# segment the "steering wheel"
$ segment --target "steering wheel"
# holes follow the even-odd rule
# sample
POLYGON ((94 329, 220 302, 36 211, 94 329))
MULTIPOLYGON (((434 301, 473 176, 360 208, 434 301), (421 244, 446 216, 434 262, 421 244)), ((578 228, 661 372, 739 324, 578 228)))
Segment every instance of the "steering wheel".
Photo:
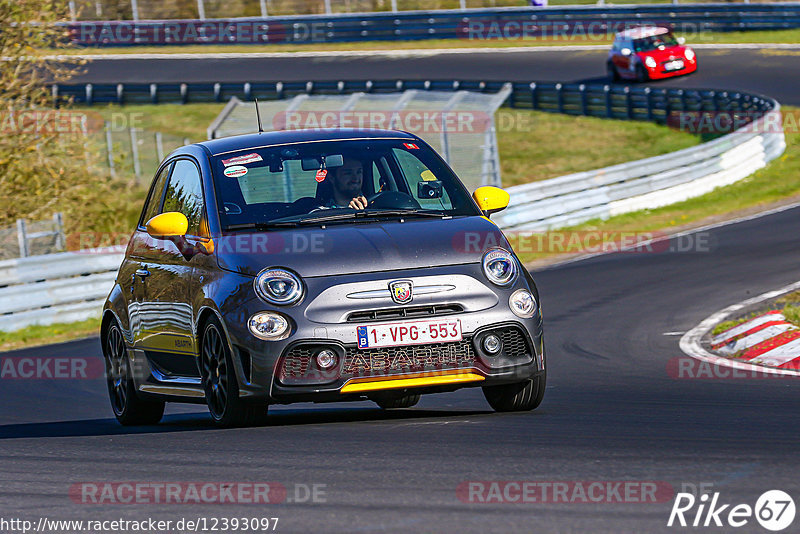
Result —
POLYGON ((397 209, 420 209, 420 205, 411 195, 397 191, 384 191, 371 196, 367 200, 367 207, 371 208, 388 209, 396 208, 397 209))

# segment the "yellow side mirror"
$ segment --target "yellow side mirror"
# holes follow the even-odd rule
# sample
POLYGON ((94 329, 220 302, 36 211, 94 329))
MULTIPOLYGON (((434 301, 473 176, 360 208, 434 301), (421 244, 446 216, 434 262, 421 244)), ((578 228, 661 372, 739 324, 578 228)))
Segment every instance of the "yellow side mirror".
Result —
POLYGON ((509 193, 502 189, 491 186, 484 186, 475 190, 472 196, 479 208, 487 214, 495 213, 504 209, 508 206, 510 199, 509 193))
POLYGON ((157 238, 163 238, 180 236, 184 236, 188 230, 188 221, 185 215, 179 212, 167 212, 158 215, 150 219, 146 224, 147 233, 152 237, 157 238))

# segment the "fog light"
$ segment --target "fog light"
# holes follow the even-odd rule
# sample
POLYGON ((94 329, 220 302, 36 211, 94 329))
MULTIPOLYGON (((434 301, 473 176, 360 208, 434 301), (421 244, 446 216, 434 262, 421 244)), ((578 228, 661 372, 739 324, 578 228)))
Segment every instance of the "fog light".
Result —
POLYGON ((533 316, 536 309, 536 302, 531 293, 523 288, 514 292, 509 299, 509 306, 514 314, 521 318, 530 318, 533 316))
POLYGON ((248 323, 248 327, 252 334, 260 339, 271 341, 285 339, 288 335, 290 331, 288 320, 278 313, 272 312, 263 312, 252 315, 248 323))
POLYGON ((326 370, 332 368, 336 364, 337 360, 337 356, 335 352, 331 350, 325 349, 316 354, 316 360, 317 366, 321 369, 326 370))
POLYGON ((492 355, 496 354, 501 351, 502 345, 501 340, 497 335, 493 334, 488 334, 484 339, 482 344, 484 349, 487 353, 492 355))

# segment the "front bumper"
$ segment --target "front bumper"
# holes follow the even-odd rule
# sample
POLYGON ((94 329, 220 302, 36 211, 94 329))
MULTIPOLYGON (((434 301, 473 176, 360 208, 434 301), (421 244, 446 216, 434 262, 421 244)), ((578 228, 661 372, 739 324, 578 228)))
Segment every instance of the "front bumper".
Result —
MULTIPOLYGON (((545 363, 541 318, 538 307, 532 318, 522 319, 513 314, 507 300, 514 291, 524 288, 538 296, 523 272, 509 288, 499 288, 480 280, 483 276, 479 265, 462 265, 413 271, 348 276, 325 280, 307 280, 307 296, 301 306, 275 310, 288 316, 292 325, 292 334, 283 341, 267 342, 254 338, 243 326, 248 314, 271 309, 258 299, 248 302, 237 318, 225 317, 238 366, 240 391, 243 396, 278 403, 313 401, 320 402, 362 399, 376 391, 412 389, 421 393, 449 391, 463 387, 481 386, 518 382, 543 372, 545 363), (411 279, 417 287, 443 286, 446 280, 459 289, 414 299, 413 306, 445 310, 442 319, 461 321, 462 340, 457 342, 376 349, 358 349, 357 326, 382 320, 353 319, 352 314, 372 310, 390 310, 399 306, 378 300, 372 302, 348 300, 348 295, 386 286, 393 279, 411 279), (488 356, 481 347, 482 338, 492 332, 502 335, 504 349, 497 356, 488 356), (330 372, 316 368, 314 355, 324 348, 337 353, 337 363, 330 372)), ((440 319, 439 314, 424 319, 440 319)), ((398 319, 386 320, 396 324, 398 319)))

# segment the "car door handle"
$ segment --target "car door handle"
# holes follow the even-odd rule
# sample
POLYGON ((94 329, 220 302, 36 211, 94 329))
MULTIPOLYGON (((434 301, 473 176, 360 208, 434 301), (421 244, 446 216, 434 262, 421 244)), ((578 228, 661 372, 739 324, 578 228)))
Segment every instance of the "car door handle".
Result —
POLYGON ((135 273, 135 275, 144 279, 145 278, 149 276, 150 276, 150 272, 146 269, 137 269, 135 273))

